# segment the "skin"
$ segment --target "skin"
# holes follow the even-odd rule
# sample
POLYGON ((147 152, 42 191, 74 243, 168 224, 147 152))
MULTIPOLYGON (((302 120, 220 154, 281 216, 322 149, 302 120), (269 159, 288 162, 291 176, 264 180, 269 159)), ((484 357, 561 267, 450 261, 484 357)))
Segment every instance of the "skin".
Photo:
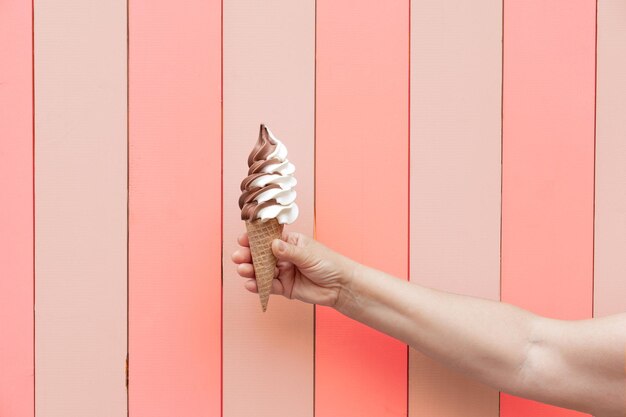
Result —
MULTIPOLYGON (((504 392, 542 402, 592 414, 597 417, 626 417, 626 313, 600 318, 572 321, 558 320, 539 316, 510 304, 438 291, 405 281, 358 263, 334 251, 304 234, 291 232, 283 234, 283 241, 277 239, 272 242, 272 249, 278 260, 271 293, 306 302, 332 307, 345 315, 398 339, 449 367, 504 392)), ((244 284, 247 291, 257 292, 247 233, 237 238, 241 248, 231 255, 239 275, 247 279, 244 284)))

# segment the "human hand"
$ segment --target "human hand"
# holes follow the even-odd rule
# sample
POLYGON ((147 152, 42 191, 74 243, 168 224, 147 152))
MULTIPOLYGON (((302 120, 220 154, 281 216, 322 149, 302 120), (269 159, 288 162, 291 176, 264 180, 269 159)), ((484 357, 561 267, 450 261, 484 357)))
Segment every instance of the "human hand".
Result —
MULTIPOLYGON (((333 307, 337 305, 342 289, 351 278, 358 263, 335 252, 308 236, 295 232, 283 232, 283 240, 275 239, 272 243, 272 250, 277 259, 277 265, 271 291, 272 294, 282 295, 290 299, 297 299, 305 302, 333 307)), ((232 260, 237 266, 237 271, 240 276, 248 279, 244 284, 245 288, 250 291, 256 293, 257 288, 247 233, 243 233, 237 240, 242 247, 232 254, 232 260)))

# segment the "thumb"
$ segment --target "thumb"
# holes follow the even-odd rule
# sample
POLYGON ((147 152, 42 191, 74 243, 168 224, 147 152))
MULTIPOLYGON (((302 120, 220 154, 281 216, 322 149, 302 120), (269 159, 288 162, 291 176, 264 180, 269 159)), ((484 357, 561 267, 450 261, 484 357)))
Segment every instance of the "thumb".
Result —
POLYGON ((272 250, 275 256, 280 260, 285 260, 291 262, 297 266, 299 266, 303 264, 306 258, 306 252, 304 248, 294 245, 279 239, 274 239, 272 243, 272 250))

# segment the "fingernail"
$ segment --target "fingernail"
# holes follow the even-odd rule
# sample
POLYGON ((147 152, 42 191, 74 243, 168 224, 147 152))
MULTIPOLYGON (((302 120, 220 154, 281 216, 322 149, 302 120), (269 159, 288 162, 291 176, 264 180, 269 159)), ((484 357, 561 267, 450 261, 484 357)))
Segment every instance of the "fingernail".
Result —
POLYGON ((280 240, 278 240, 277 248, 280 253, 282 253, 286 250, 286 246, 284 242, 280 240))

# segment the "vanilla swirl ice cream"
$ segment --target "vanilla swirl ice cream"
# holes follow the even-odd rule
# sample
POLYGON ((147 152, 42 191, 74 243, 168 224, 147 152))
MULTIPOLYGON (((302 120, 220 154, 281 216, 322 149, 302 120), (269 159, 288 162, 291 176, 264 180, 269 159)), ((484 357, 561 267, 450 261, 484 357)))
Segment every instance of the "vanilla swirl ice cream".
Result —
POLYGON ((270 130, 262 123, 258 140, 248 158, 248 174, 241 184, 242 193, 239 199, 239 206, 241 210, 241 219, 247 221, 276 219, 279 224, 290 224, 295 221, 299 213, 298 207, 295 202, 296 196, 295 188, 297 181, 293 174, 296 168, 287 158, 287 150, 284 144, 274 136, 270 130))

